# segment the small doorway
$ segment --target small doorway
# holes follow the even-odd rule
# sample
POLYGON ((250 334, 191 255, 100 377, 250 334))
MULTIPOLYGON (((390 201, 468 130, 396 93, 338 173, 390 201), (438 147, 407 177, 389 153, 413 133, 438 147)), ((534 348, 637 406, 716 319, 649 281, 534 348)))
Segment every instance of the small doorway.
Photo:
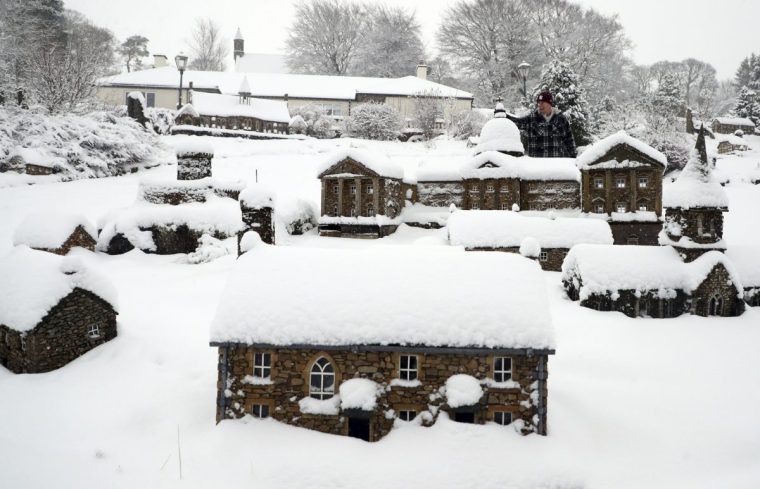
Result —
POLYGON ((365 418, 358 418, 348 417, 348 436, 364 440, 365 441, 370 441, 370 420, 365 418))
POLYGON ((461 423, 465 423, 472 424, 475 422, 475 417, 474 412, 454 412, 454 421, 461 423))

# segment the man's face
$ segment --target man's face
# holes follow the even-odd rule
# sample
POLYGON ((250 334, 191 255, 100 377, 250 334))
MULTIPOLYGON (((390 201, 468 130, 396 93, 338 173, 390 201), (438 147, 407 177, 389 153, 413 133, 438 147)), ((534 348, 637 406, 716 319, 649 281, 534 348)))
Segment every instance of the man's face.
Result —
POLYGON ((552 111, 552 105, 547 102, 543 101, 539 101, 538 103, 537 101, 537 108, 540 113, 544 115, 549 115, 552 111))

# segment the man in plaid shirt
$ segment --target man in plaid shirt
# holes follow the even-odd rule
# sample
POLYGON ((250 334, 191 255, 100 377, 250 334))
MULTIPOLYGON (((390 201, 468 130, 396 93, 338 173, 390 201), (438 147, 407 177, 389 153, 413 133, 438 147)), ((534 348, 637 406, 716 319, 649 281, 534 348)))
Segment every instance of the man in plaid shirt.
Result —
POLYGON ((577 153, 574 139, 567 119, 553 107, 553 96, 551 92, 545 91, 539 94, 537 100, 537 111, 525 117, 516 117, 507 113, 508 118, 513 121, 521 132, 527 144, 527 155, 533 157, 576 157, 577 153))

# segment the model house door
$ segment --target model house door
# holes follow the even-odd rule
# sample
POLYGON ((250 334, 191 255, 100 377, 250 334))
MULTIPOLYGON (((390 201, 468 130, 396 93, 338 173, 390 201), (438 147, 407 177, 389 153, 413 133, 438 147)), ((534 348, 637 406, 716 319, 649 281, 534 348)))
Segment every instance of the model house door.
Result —
POLYGON ((370 419, 349 418, 348 423, 348 436, 361 439, 365 441, 370 441, 370 419))

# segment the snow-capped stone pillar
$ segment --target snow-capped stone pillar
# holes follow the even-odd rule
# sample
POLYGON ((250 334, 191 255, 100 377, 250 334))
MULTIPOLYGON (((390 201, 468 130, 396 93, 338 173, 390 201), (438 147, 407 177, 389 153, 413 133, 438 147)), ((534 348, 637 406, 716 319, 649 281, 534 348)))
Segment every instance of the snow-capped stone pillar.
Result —
POLYGON ((362 215, 361 200, 361 178, 354 178, 355 191, 356 189, 354 202, 353 204, 356 210, 356 215, 357 217, 362 215))
POLYGON ((212 160, 214 155, 213 148, 207 144, 193 141, 184 143, 176 148, 177 162, 177 180, 195 180, 210 177, 212 176, 212 160))
POLYGON ((385 213, 380 211, 380 203, 379 199, 380 191, 380 180, 377 176, 372 179, 373 191, 373 207, 375 215, 380 215, 385 213))
POLYGON ((244 234, 250 231, 257 232, 263 242, 269 244, 275 244, 275 222, 274 217, 275 199, 274 194, 268 187, 259 184, 255 184, 248 187, 240 193, 239 199, 244 227, 238 234, 238 255, 241 255, 240 242, 244 234))
POLYGON ((338 191, 337 216, 343 216, 343 204, 344 184, 344 180, 338 177, 337 181, 338 187, 338 191))

